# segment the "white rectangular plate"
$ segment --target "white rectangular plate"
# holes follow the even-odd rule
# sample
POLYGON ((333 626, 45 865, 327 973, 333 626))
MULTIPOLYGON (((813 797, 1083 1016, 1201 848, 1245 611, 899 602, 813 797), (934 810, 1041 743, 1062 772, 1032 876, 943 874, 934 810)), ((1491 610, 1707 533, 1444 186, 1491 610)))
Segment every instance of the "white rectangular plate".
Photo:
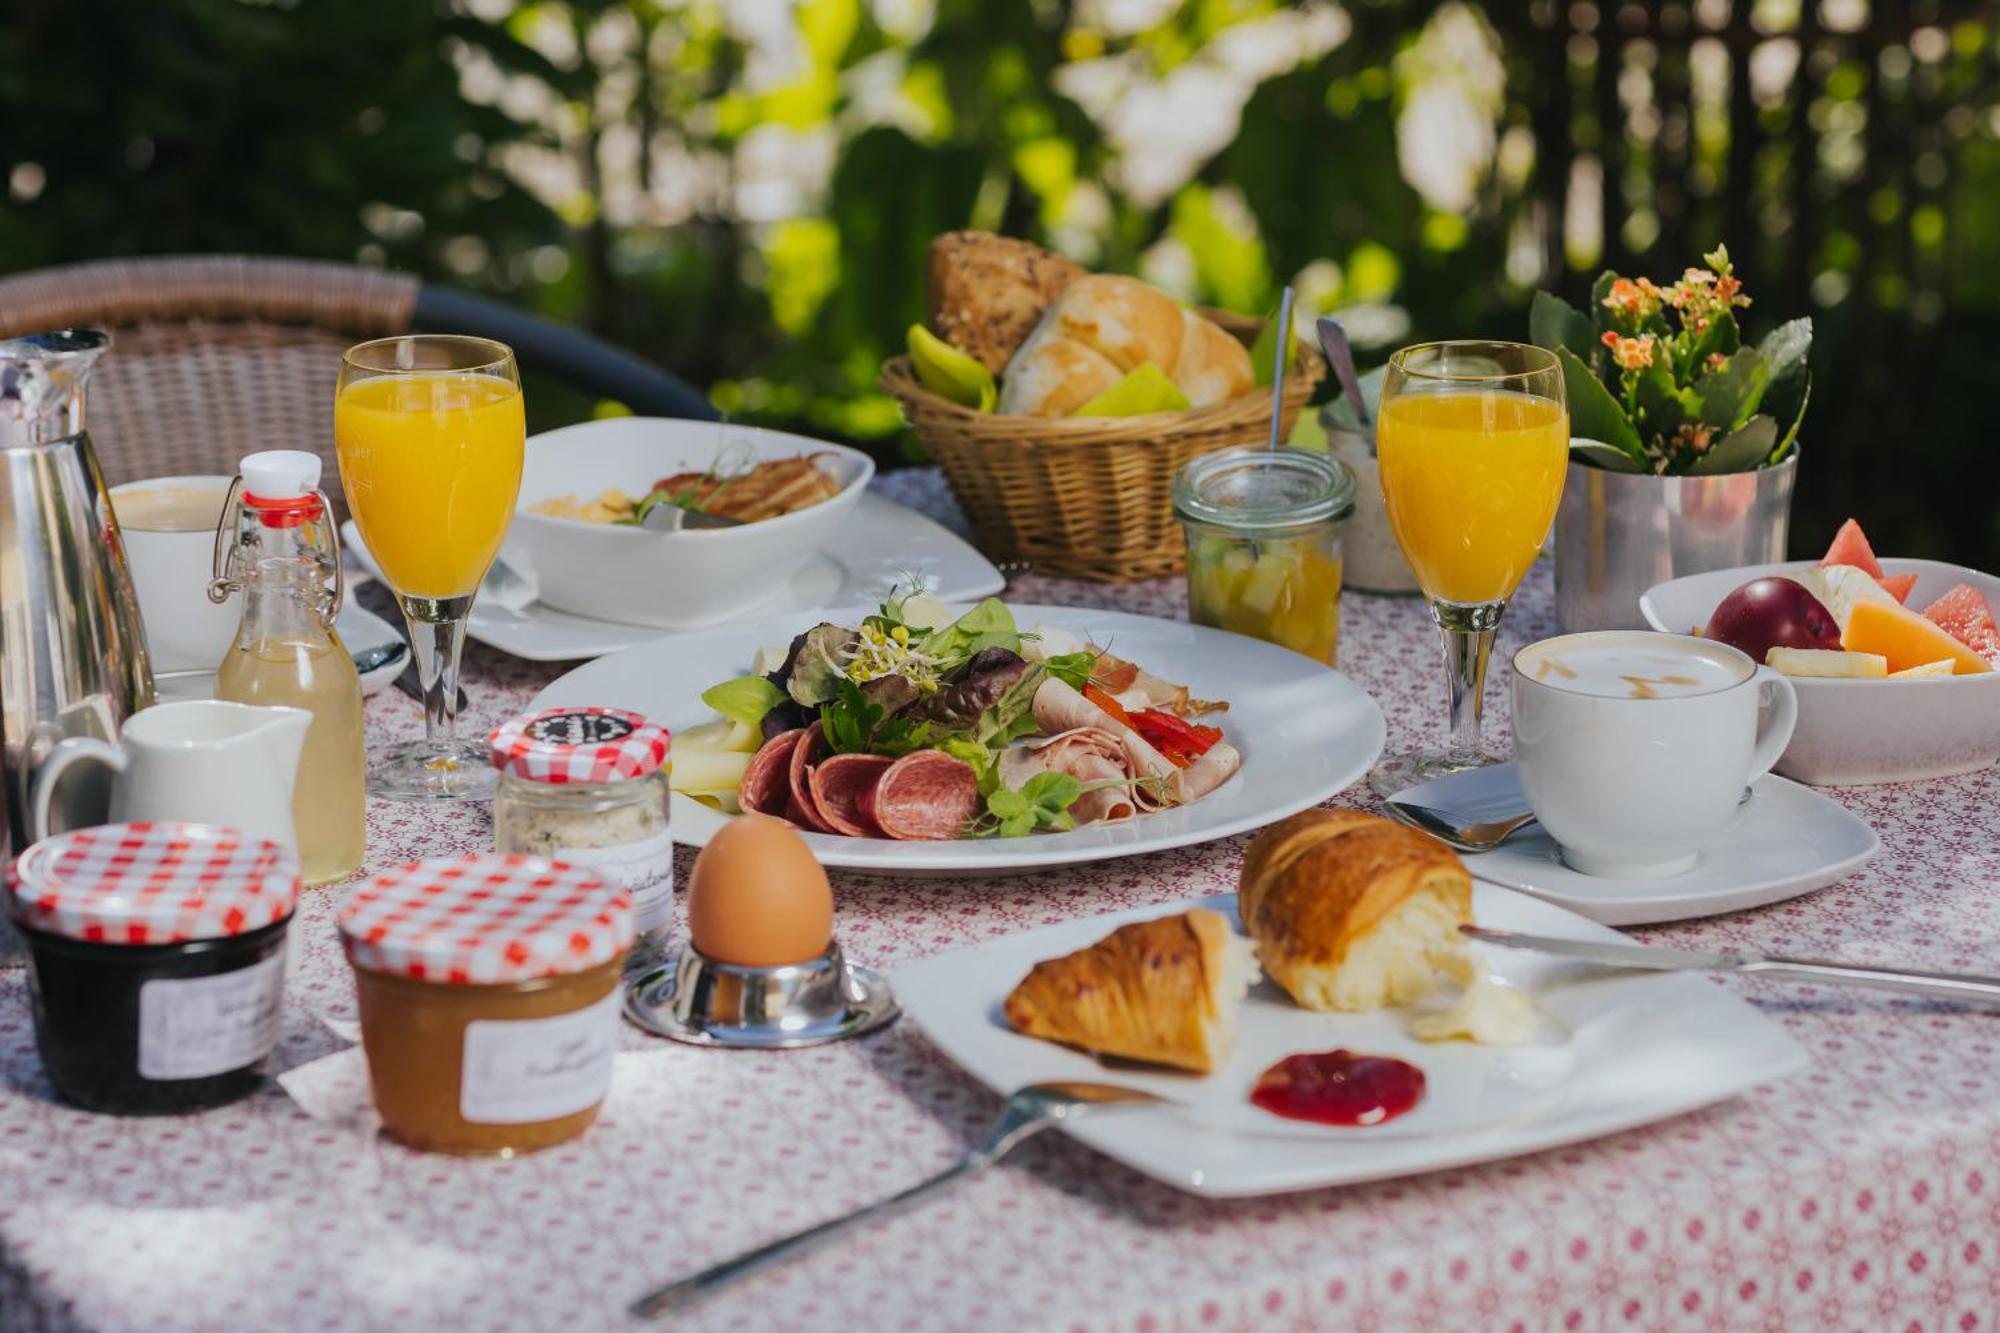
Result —
MULTIPOLYGON (((915 574, 948 601, 972 601, 1002 591, 1006 581, 995 566, 962 538, 924 515, 874 494, 864 493, 834 539, 772 596, 745 608, 745 617, 809 611, 877 599, 896 581, 915 574)), ((470 637, 513 655, 532 661, 565 661, 595 658, 673 635, 673 630, 595 620, 533 603, 518 612, 495 605, 476 604, 467 625, 470 637)), ((342 528, 342 541, 372 576, 381 575, 351 519, 342 528)))
MULTIPOLYGON (((1368 1181, 1496 1160, 1599 1137, 1695 1109, 1790 1075, 1808 1062, 1804 1049, 1751 1006, 1708 979, 1683 974, 1615 973, 1516 951, 1482 949, 1489 970, 1532 991, 1545 1019, 1537 1044, 1513 1048, 1421 1043, 1408 1033, 1409 1013, 1397 1010, 1361 1015, 1320 1014, 1298 1008, 1266 981, 1245 1002, 1238 1046, 1226 1066, 1205 1078, 1110 1062, 1010 1031, 1000 1016, 1005 995, 1036 962, 1084 948, 1123 923, 1204 905, 1234 916, 1234 895, 1071 921, 907 963, 890 978, 907 1015, 935 1045, 998 1094, 1041 1081, 1087 1079, 1139 1087, 1173 1099, 1178 1106, 1103 1110, 1064 1128, 1086 1144, 1148 1176, 1200 1195, 1249 1196, 1368 1181), (1284 1120, 1250 1105, 1248 1095, 1261 1071, 1288 1054, 1338 1048, 1405 1058, 1426 1072, 1427 1096, 1411 1113, 1376 1128, 1338 1128, 1284 1120)), ((1622 935, 1544 902, 1486 883, 1475 883, 1474 916, 1482 925, 1584 939, 1623 940, 1622 935)))

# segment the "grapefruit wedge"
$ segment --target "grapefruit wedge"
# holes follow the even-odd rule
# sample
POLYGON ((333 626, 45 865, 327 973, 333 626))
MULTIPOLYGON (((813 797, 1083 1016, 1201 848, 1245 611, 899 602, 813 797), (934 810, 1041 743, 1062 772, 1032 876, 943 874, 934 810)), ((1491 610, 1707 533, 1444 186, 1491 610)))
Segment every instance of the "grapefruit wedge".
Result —
POLYGON ((1867 601, 1856 604, 1842 637, 1843 647, 1850 651, 1879 654, 1886 659, 1890 673, 1941 661, 1951 661, 1954 674, 1976 674, 1993 670, 1991 663, 1932 621, 1897 603, 1867 601))
POLYGON ((1961 582, 1923 610, 1923 615, 1965 645, 1991 662, 2000 664, 2000 629, 1988 600, 1979 590, 1961 582))

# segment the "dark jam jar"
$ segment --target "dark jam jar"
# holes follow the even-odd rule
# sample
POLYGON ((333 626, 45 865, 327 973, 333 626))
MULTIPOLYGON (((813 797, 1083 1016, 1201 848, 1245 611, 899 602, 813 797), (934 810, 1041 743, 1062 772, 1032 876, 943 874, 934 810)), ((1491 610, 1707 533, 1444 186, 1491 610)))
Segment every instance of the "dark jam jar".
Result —
POLYGON ((8 884, 7 906, 28 944, 37 1045, 52 1086, 61 1099, 86 1109, 117 1114, 167 1114, 201 1110, 237 1100, 260 1087, 281 1023, 287 927, 297 900, 299 869, 295 855, 275 843, 190 823, 117 824, 78 830, 40 842, 21 857, 8 884))

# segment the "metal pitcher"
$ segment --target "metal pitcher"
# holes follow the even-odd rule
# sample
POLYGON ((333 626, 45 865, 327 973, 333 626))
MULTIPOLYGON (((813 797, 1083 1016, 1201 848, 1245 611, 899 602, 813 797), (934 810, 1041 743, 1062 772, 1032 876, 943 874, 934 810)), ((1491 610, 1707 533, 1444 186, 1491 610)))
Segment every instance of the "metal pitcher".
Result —
POLYGON ((1797 473, 1797 450, 1780 464, 1757 471, 1706 476, 1661 476, 1617 473, 1572 461, 1555 525, 1555 575, 1558 618, 1564 632, 1647 627, 1639 610, 1640 597, 1653 585, 1686 575, 1786 560, 1789 514, 1797 473))
MULTIPOLYGON (((61 330, 0 341, 0 714, 4 714, 4 810, 13 854, 28 846, 28 795, 37 771, 58 742, 73 735, 115 742, 125 718, 154 701, 154 684, 123 544, 104 480, 83 423, 84 384, 93 365, 112 340, 100 330, 61 330)), ((61 828, 102 822, 108 811, 109 785, 101 772, 65 785, 53 822, 61 828)))

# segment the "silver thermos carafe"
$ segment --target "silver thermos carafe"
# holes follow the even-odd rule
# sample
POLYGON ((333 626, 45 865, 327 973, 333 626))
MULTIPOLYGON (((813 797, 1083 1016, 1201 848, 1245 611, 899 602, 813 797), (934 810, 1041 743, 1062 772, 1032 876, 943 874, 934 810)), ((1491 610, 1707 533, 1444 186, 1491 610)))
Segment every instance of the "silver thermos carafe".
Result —
MULTIPOLYGON (((153 702, 154 684, 119 528, 83 420, 84 385, 93 364, 112 340, 98 330, 63 330, 0 341, 0 713, 4 713, 4 805, 11 855, 26 849, 26 796, 38 767, 59 739, 80 735, 115 741, 124 718, 153 702)), ((110 793, 103 774, 63 782, 56 828, 104 822, 110 793)))

